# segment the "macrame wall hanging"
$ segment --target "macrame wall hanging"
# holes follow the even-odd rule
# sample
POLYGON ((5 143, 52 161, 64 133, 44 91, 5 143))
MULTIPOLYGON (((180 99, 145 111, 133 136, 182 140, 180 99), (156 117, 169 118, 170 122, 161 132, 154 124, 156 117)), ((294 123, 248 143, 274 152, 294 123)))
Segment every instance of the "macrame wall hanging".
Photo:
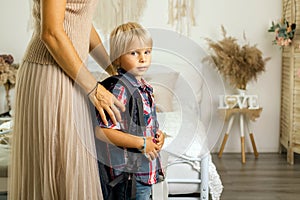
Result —
POLYGON ((169 11, 169 15, 168 24, 172 25, 176 30, 178 32, 185 35, 190 35, 190 32, 191 26, 195 26, 194 7, 195 7, 194 2, 194 0, 169 0, 169 6, 168 4, 169 11))
POLYGON ((147 1, 143 0, 101 0, 98 2, 98 6, 95 15, 94 21, 97 28, 101 30, 101 32, 105 34, 109 34, 115 27, 121 24, 129 21, 133 21, 138 22, 145 9, 147 1))

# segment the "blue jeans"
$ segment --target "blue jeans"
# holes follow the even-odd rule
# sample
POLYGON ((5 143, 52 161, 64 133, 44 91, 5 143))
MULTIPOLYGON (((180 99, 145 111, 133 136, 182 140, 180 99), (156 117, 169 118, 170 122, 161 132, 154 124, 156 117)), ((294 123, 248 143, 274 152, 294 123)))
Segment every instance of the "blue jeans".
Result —
MULTIPOLYGON (((98 161, 98 164, 100 179, 102 190, 104 200, 130 200, 131 192, 131 187, 132 185, 128 182, 122 182, 118 184, 113 188, 107 185, 110 181, 109 175, 107 167, 102 164, 102 163, 98 161)), ((136 181, 136 196, 135 200, 149 200, 151 192, 151 185, 144 185, 136 181)))
POLYGON ((144 185, 137 181, 136 182, 136 200, 148 200, 150 199, 151 191, 152 188, 151 185, 144 185))

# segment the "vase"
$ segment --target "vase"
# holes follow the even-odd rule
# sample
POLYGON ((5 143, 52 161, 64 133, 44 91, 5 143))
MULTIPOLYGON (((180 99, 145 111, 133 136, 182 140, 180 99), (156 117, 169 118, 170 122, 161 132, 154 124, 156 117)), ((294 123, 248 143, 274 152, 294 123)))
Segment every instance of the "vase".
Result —
POLYGON ((238 88, 237 90, 239 95, 241 95, 243 98, 246 94, 246 89, 240 89, 238 88))
POLYGON ((237 88, 237 89, 239 96, 238 101, 238 105, 240 109, 247 108, 248 106, 247 98, 246 97, 246 91, 245 89, 241 89, 237 88))

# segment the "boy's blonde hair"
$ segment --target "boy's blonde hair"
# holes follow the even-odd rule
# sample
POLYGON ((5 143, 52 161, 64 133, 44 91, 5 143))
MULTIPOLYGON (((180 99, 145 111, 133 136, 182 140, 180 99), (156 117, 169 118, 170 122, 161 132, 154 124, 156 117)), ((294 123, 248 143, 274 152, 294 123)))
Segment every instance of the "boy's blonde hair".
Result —
POLYGON ((113 30, 110 35, 110 58, 115 69, 119 68, 118 58, 124 54, 129 52, 132 48, 134 44, 136 45, 138 41, 138 46, 143 47, 152 48, 152 39, 150 33, 144 28, 139 24, 134 22, 130 22, 120 25, 113 30))

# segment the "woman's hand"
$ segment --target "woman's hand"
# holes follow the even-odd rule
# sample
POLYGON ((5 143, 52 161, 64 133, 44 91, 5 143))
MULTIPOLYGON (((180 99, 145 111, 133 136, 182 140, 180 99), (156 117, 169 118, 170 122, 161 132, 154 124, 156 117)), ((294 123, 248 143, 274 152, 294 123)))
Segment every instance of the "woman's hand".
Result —
POLYGON ((96 88, 89 94, 89 96, 92 102, 99 112, 100 115, 103 121, 103 123, 107 125, 108 123, 105 113, 105 110, 110 117, 112 121, 116 126, 117 122, 117 121, 121 121, 121 115, 119 109, 123 112, 125 111, 125 106, 119 101, 117 99, 114 95, 104 88, 101 84, 97 84, 96 88))

